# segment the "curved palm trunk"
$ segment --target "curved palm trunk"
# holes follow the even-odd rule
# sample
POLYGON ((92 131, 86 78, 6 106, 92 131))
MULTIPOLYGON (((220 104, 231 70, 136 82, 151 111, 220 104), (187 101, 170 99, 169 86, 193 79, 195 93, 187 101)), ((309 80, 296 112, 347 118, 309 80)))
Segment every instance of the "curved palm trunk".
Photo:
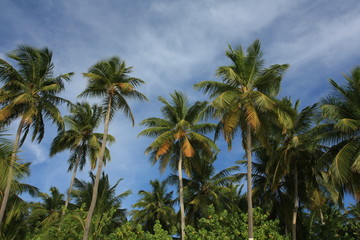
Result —
POLYGON ((296 240, 296 232, 297 218, 297 214, 299 206, 298 186, 298 172, 297 165, 295 162, 294 167, 294 204, 292 220, 292 240, 296 240))
POLYGON ((247 196, 248 216, 248 238, 249 240, 253 240, 254 239, 253 226, 253 217, 252 196, 252 160, 251 139, 251 125, 247 123, 246 136, 246 147, 245 152, 246 150, 247 164, 247 196))
POLYGON ((180 156, 178 164, 178 168, 179 184, 179 190, 180 208, 181 226, 181 240, 185 240, 185 213, 184 208, 183 191, 183 185, 182 168, 182 155, 180 151, 180 156))
POLYGON ((93 189, 91 205, 90 206, 86 220, 85 225, 84 231, 83 240, 87 240, 89 236, 89 234, 91 223, 92 216, 95 208, 98 195, 98 188, 101 174, 102 170, 104 154, 105 151, 108 132, 108 128, 110 119, 111 103, 111 97, 109 97, 109 98, 106 115, 104 125, 104 134, 103 136, 101 149, 99 154, 98 163, 98 167, 96 176, 93 189))
POLYGON ((13 179, 14 172, 13 171, 14 164, 16 160, 16 156, 19 146, 20 136, 24 125, 24 121, 22 119, 18 127, 14 144, 10 162, 9 167, 6 186, 4 193, 4 195, 0 210, 0 227, 2 225, 6 207, 10 192, 11 186, 13 179))
POLYGON ((73 186, 77 171, 78 165, 80 160, 81 159, 77 158, 74 169, 71 180, 69 189, 67 194, 67 198, 65 203, 63 212, 62 213, 62 220, 64 217, 66 209, 67 210, 70 199, 70 197, 72 190, 73 186))

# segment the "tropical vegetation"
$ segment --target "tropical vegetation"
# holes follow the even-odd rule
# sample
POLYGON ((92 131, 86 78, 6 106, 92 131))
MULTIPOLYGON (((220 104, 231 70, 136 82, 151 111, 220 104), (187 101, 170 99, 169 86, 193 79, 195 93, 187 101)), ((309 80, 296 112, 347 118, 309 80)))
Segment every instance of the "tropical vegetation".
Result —
POLYGON ((145 102, 148 98, 138 90, 146 82, 130 75, 133 69, 117 56, 96 62, 83 76, 89 81, 78 97, 92 97, 102 100, 96 105, 85 101, 74 103, 62 97, 66 85, 73 73, 55 75, 52 53, 48 48, 36 48, 22 44, 0 61, 0 240, 101 239, 107 240, 124 239, 164 240, 233 239, 360 239, 360 66, 354 67, 349 74, 344 74, 344 80, 329 80, 333 91, 312 105, 300 109, 300 100, 293 102, 291 96, 279 98, 281 82, 288 64, 266 66, 259 39, 255 41, 244 51, 241 46, 225 50, 231 64, 218 67, 216 74, 220 81, 201 81, 193 86, 208 95, 208 101, 199 99, 207 96, 188 97, 184 92, 175 90, 168 96, 158 96, 162 108, 152 112, 153 116, 139 122, 143 129, 138 135, 152 139, 143 156, 160 167, 160 172, 168 174, 162 180, 154 179, 138 193, 138 201, 132 203, 132 209, 124 209, 123 200, 133 193, 132 188, 119 193, 118 188, 123 185, 122 179, 112 183, 104 167, 112 159, 110 144, 115 144, 115 137, 121 139, 127 136, 111 136, 110 123, 115 121, 115 114, 120 111, 135 124, 135 119, 131 105, 135 101, 145 102), (32 133, 31 141, 41 142, 49 125, 47 120, 56 125, 57 134, 51 142, 49 157, 62 153, 68 160, 68 170, 72 171, 69 189, 64 193, 56 186, 51 186, 48 192, 25 183, 31 172, 31 162, 22 146, 26 142, 28 133, 32 133), (229 150, 233 150, 233 142, 239 141, 234 149, 242 153, 230 168, 217 169, 216 164, 224 160, 219 157, 221 134, 229 150), (89 171, 89 179, 78 178, 79 169, 89 171), (16 133, 11 136, 9 129, 16 129, 16 133), (352 198, 349 204, 345 197, 352 198), (97 131, 103 125, 103 132, 97 131))

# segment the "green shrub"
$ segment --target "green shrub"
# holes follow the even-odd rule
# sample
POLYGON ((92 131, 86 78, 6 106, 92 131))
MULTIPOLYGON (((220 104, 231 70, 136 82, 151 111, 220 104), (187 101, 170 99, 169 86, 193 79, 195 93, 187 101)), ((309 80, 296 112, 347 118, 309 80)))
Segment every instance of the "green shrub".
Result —
MULTIPOLYGON (((211 205, 209 208, 209 214, 208 218, 201 218, 199 224, 200 228, 197 230, 189 225, 186 230, 188 240, 235 240, 248 239, 247 232, 247 217, 245 213, 240 214, 235 212, 236 213, 230 213, 225 210, 219 214, 215 214, 215 209, 211 205)), ((258 240, 283 240, 288 239, 279 233, 279 225, 278 221, 273 221, 268 219, 268 215, 261 213, 260 209, 254 209, 254 238, 258 240)))
POLYGON ((135 226, 130 223, 126 223, 124 224, 120 227, 116 229, 114 233, 110 234, 109 237, 105 238, 107 240, 172 240, 172 238, 168 232, 162 228, 161 224, 157 221, 155 225, 154 226, 154 234, 152 234, 148 232, 144 232, 141 226, 137 224, 135 226))

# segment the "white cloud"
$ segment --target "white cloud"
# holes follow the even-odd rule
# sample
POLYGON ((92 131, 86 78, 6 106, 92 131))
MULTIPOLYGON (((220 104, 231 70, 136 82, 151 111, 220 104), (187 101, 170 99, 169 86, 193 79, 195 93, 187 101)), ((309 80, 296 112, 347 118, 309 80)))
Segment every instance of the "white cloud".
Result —
POLYGON ((24 160, 28 161, 30 160, 34 166, 42 163, 46 161, 48 158, 48 151, 43 148, 42 145, 29 141, 27 142, 26 142, 24 146, 25 150, 22 154, 24 159, 24 160))

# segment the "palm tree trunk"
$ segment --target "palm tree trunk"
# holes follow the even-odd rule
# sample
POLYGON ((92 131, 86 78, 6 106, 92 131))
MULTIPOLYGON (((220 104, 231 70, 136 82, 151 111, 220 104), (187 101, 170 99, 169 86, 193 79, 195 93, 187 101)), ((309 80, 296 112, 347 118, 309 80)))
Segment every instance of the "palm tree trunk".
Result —
POLYGON ((72 191, 73 185, 76 175, 78 166, 80 159, 79 160, 78 156, 75 164, 74 169, 71 180, 69 189, 67 194, 67 198, 65 204, 64 209, 62 213, 62 220, 64 217, 66 209, 67 210, 70 199, 70 196, 72 191))
POLYGON ((324 218, 322 211, 322 209, 319 210, 320 214, 320 217, 321 225, 325 225, 324 218))
POLYGON ((309 232, 309 236, 313 235, 312 234, 313 225, 315 214, 315 212, 312 212, 310 216, 309 232))
POLYGON ((247 123, 246 136, 246 147, 245 152, 246 150, 247 164, 247 196, 248 216, 248 238, 249 240, 253 240, 254 239, 253 226, 253 217, 252 196, 252 162, 251 137, 251 125, 247 123))
POLYGON ((295 162, 294 167, 294 204, 292 220, 292 240, 296 240, 296 231, 297 219, 297 215, 299 204, 298 187, 298 174, 297 165, 295 162))
POLYGON ((87 240, 89 236, 89 234, 91 223, 92 216, 95 208, 98 195, 98 190, 99 182, 102 170, 103 160, 105 151, 108 132, 109 120, 110 122, 111 102, 112 98, 110 96, 109 98, 106 115, 104 125, 104 134, 103 136, 101 149, 99 154, 98 163, 98 167, 96 176, 93 189, 92 198, 91 204, 89 209, 85 224, 83 239, 83 240, 87 240))
POLYGON ((182 167, 182 154, 180 151, 180 156, 178 164, 178 168, 179 184, 179 190, 180 208, 181 226, 181 240, 185 240, 185 213, 184 209, 183 190, 183 186, 182 167))
POLYGON ((11 186, 13 179, 14 172, 13 171, 14 164, 16 160, 16 156, 18 149, 19 145, 20 137, 24 124, 24 122, 22 118, 18 127, 15 140, 11 157, 9 165, 8 173, 7 178, 6 189, 5 187, 4 195, 0 210, 0 227, 1 227, 5 213, 6 207, 10 192, 11 186))

